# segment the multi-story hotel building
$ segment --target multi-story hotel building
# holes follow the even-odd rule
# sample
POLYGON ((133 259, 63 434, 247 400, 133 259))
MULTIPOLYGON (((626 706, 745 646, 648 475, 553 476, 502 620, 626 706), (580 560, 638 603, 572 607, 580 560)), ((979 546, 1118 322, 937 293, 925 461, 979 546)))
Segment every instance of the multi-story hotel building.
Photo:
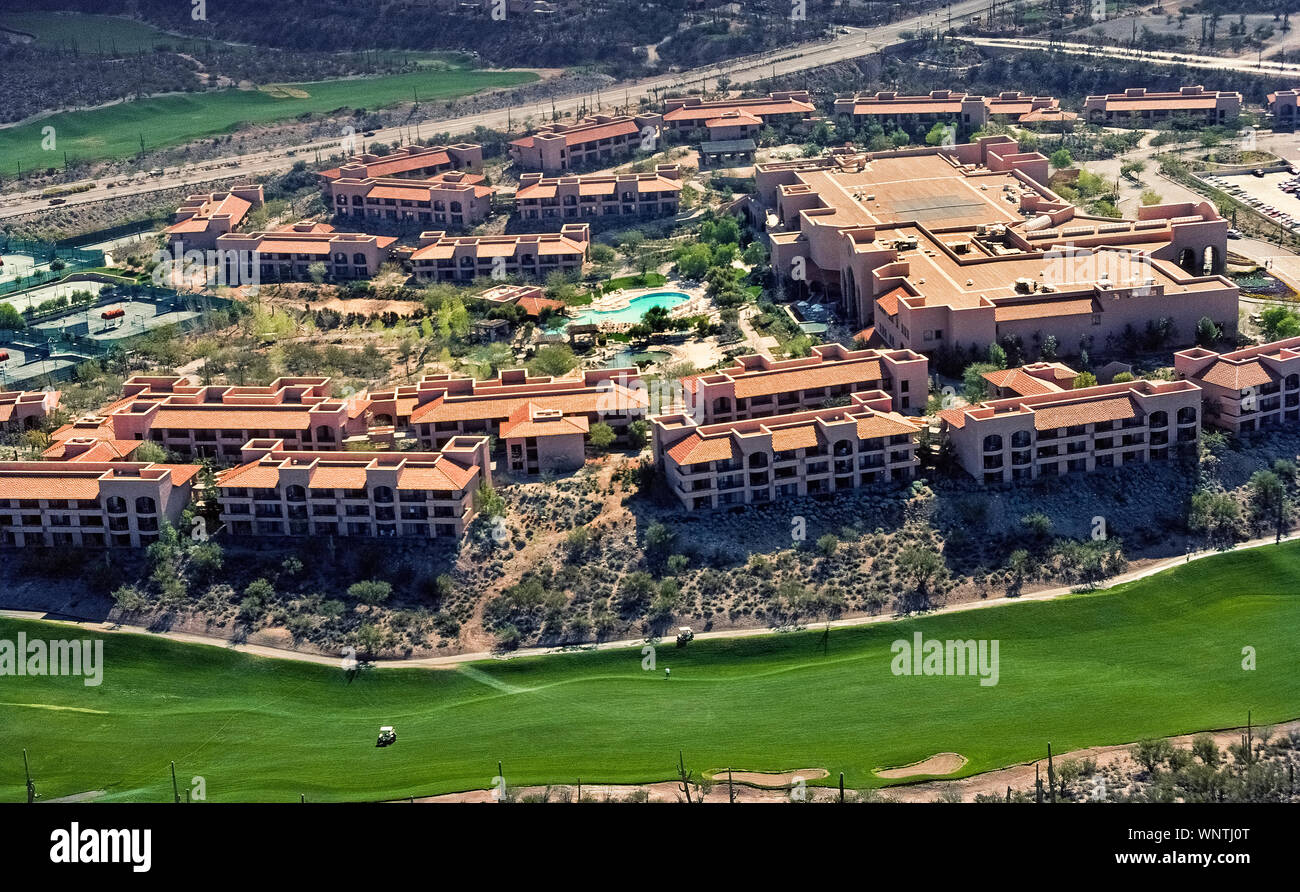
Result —
POLYGON ((1170 319, 1176 340, 1190 342, 1201 317, 1209 317, 1230 334, 1236 331, 1237 287, 1223 276, 1228 226, 1209 201, 1140 207, 1137 221, 1087 217, 1046 187, 1048 160, 1038 153, 1026 153, 1006 137, 986 137, 973 144, 875 153, 836 152, 822 158, 757 165, 757 196, 747 209, 768 233, 774 269, 784 270, 792 285, 838 303, 846 318, 864 325, 886 345, 924 351, 961 346, 982 349, 1006 336, 1020 336, 1026 344, 1054 335, 1065 350, 1101 350, 1131 329, 1143 331, 1149 322, 1170 319))
POLYGON ((321 177, 328 182, 343 179, 363 180, 398 177, 420 179, 429 179, 448 172, 457 171, 478 173, 482 170, 483 162, 482 147, 475 143, 431 147, 412 145, 400 148, 389 154, 381 156, 370 153, 357 154, 339 167, 321 171, 321 177))
POLYGON ((189 501, 194 479, 200 470, 198 465, 168 465, 145 463, 68 462, 0 462, 0 546, 109 546, 140 547, 157 540, 162 523, 178 524, 189 501))
POLYGON ((1202 390, 1206 423, 1238 434, 1300 424, 1300 337, 1296 337, 1222 353, 1199 347, 1175 353, 1175 369, 1179 378, 1194 382, 1202 390))
POLYGON ((225 266, 226 281, 247 284, 255 270, 255 281, 307 280, 313 263, 323 263, 328 277, 339 281, 372 277, 388 257, 395 238, 357 233, 337 232, 328 224, 300 222, 281 230, 266 232, 232 233, 219 236, 216 240, 217 249, 224 252, 220 259, 225 266))
POLYGON ((918 423, 891 410, 891 395, 878 391, 854 393, 845 407, 790 413, 771 417, 701 425, 688 413, 657 415, 650 419, 656 463, 663 471, 672 492, 688 510, 777 502, 803 496, 835 492, 888 481, 912 479, 919 464, 916 454, 918 423))
POLYGON ((241 464, 222 473, 217 480, 222 522, 228 532, 235 536, 392 537, 460 539, 474 512, 474 494, 481 482, 492 482, 487 437, 454 438, 439 452, 320 452, 287 450, 281 440, 255 439, 243 446, 241 464))
POLYGON ((991 401, 939 412, 941 434, 951 446, 958 463, 973 478, 984 483, 1000 483, 1058 476, 1168 458, 1187 451, 1193 454, 1199 438, 1201 391, 1187 381, 1157 382, 1143 380, 991 401))
POLYGON ((547 177, 539 173, 522 173, 515 198, 516 212, 525 222, 557 223, 597 219, 664 216, 677 213, 682 185, 679 166, 675 164, 658 165, 655 173, 547 177))
POLYGON ((589 223, 564 223, 558 233, 475 236, 450 236, 442 231, 423 232, 420 236, 420 245, 410 256, 414 277, 421 282, 471 282, 478 278, 503 278, 515 275, 542 281, 554 271, 581 273, 587 264, 591 240, 589 223))
POLYGON ((1200 85, 1182 87, 1176 91, 1148 91, 1142 87, 1129 88, 1120 93, 1086 97, 1082 110, 1088 122, 1121 125, 1137 122, 1146 127, 1151 123, 1181 117, 1190 117, 1209 125, 1228 123, 1236 119, 1241 111, 1242 97, 1239 92, 1207 90, 1200 85))
POLYGON ((779 91, 762 98, 705 101, 698 97, 672 98, 665 101, 663 125, 667 132, 681 134, 708 127, 709 123, 730 115, 742 115, 759 120, 764 124, 799 121, 808 117, 816 110, 808 91, 779 91))
POLYGON ((734 366, 682 379, 686 410, 705 424, 762 417, 821 407, 829 400, 842 400, 857 392, 884 391, 893 398, 893 407, 903 413, 923 410, 928 394, 928 358, 908 350, 851 350, 835 343, 814 346, 810 357, 776 360, 760 353, 738 356, 734 366))
POLYGON ((192 385, 183 377, 134 376, 124 384, 124 397, 97 413, 60 428, 52 437, 56 444, 76 439, 105 441, 120 453, 123 449, 115 443, 150 440, 187 459, 205 457, 228 465, 240 459, 242 446, 250 440, 275 438, 295 449, 338 450, 347 438, 366 434, 366 398, 332 398, 329 378, 281 378, 266 386, 192 385))
POLYGON ((1267 110, 1273 116, 1275 125, 1285 127, 1292 127, 1300 117, 1300 88, 1292 87, 1271 92, 1267 94, 1267 110))
POLYGON ((61 396, 61 391, 18 391, 0 392, 0 431, 26 430, 38 426, 43 419, 58 409, 61 396))
POLYGON ((373 422, 411 428, 427 448, 438 448, 453 436, 486 434, 505 437, 501 430, 503 423, 521 420, 520 409, 531 405, 533 416, 543 410, 558 410, 563 417, 584 419, 589 425, 604 421, 621 437, 630 423, 643 415, 650 404, 636 368, 587 370, 578 376, 566 378, 530 377, 525 370, 505 370, 496 378, 482 381, 446 375, 425 376, 418 384, 378 391, 368 397, 373 422))
POLYGON ((260 207, 264 202, 262 185, 237 186, 226 192, 217 192, 191 195, 174 213, 174 222, 163 230, 169 241, 169 247, 178 247, 182 250, 208 251, 216 248, 218 236, 233 232, 242 224, 250 210, 260 207))
POLYGON ((496 189, 486 185, 482 174, 454 170, 428 179, 408 179, 396 177, 370 177, 358 179, 345 176, 327 182, 324 190, 326 203, 341 218, 373 224, 438 224, 462 229, 482 223, 491 214, 491 197, 496 189))
POLYGON ((1042 115, 1060 113, 1059 101, 1052 97, 1037 97, 1011 91, 988 97, 947 90, 935 90, 926 95, 907 96, 891 91, 879 91, 873 94, 863 93, 834 100, 834 113, 838 117, 851 119, 855 124, 955 123, 969 129, 977 129, 992 120, 1023 123, 1042 115))
POLYGON ((655 113, 632 116, 594 115, 569 124, 550 124, 530 135, 509 143, 509 155, 522 169, 554 174, 599 163, 609 163, 626 157, 644 145, 649 150, 656 149, 662 118, 655 113))

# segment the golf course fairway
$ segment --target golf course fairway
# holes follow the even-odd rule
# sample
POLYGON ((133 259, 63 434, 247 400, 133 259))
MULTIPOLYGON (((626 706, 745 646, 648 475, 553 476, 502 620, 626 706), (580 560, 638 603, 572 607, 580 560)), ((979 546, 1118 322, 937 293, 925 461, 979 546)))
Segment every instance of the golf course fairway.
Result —
MULTIPOLYGON (((0 675, 0 802, 24 800, 23 747, 43 801, 94 790, 106 801, 171 801, 171 760, 183 791, 199 776, 211 801, 376 800, 490 787, 500 759, 508 784, 635 783, 670 779, 680 750, 693 771, 732 767, 756 771, 823 768, 855 788, 883 785, 871 771, 954 752, 968 759, 958 777, 1042 756, 1049 740, 1056 752, 1243 724, 1250 709, 1256 726, 1300 716, 1300 541, 1213 556, 1103 592, 830 630, 701 641, 679 650, 670 640, 657 645, 655 669, 645 670, 641 648, 479 662, 449 670, 365 668, 351 679, 340 669, 128 634, 103 634, 103 684, 86 687, 83 678, 0 675), (891 643, 922 638, 999 641, 998 683, 982 686, 977 675, 895 676, 891 643), (399 741, 387 749, 374 746, 380 725, 395 725, 399 741)), ((77 639, 92 634, 66 625, 0 619, 0 639, 77 639)))

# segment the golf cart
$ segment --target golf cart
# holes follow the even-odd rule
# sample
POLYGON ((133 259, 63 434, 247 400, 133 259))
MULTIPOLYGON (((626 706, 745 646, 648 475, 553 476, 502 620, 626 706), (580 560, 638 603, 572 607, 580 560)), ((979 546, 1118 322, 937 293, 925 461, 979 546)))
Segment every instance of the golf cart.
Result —
POLYGON ((694 633, 690 627, 679 627, 676 639, 676 645, 679 647, 685 647, 694 637, 694 633))
POLYGON ((377 747, 384 747, 389 746, 396 742, 397 737, 393 726, 382 726, 376 744, 377 747))

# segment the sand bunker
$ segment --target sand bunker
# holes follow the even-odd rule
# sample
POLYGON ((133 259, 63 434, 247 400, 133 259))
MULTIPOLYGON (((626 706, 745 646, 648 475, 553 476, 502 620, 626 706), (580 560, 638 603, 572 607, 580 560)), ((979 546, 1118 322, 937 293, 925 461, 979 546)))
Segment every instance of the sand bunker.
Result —
POLYGON ((951 774, 964 766, 968 760, 963 756, 956 753, 947 752, 937 754, 919 762, 897 768, 878 769, 873 772, 879 777, 887 779, 896 779, 919 776, 939 776, 951 774))
MULTIPOLYGON (((736 783, 772 788, 782 788, 791 786, 797 777, 807 781, 829 777, 829 771, 821 768, 811 768, 786 772, 768 772, 740 771, 732 769, 731 780, 736 783)), ((725 783, 728 777, 726 768, 711 772, 710 776, 714 783, 725 783)))

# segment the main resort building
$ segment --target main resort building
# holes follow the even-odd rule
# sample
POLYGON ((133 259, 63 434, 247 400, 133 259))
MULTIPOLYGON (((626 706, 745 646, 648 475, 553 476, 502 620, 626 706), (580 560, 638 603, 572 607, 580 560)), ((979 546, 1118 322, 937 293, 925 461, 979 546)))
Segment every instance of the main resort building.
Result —
POLYGON ((823 295, 886 346, 922 351, 956 347, 983 349, 1007 336, 1020 336, 1027 345, 1053 335, 1066 351, 1101 348, 1160 319, 1168 320, 1177 341, 1191 343, 1199 320, 1208 316, 1230 337, 1236 332, 1238 289, 1223 276, 1228 226, 1209 201, 1142 207, 1137 221, 1089 217, 1047 188, 1048 160, 1039 153, 1022 151, 1012 139, 997 136, 951 147, 868 153, 838 151, 821 158, 762 164, 756 168, 757 193, 746 208, 753 221, 767 231, 773 264, 792 286, 823 295))

